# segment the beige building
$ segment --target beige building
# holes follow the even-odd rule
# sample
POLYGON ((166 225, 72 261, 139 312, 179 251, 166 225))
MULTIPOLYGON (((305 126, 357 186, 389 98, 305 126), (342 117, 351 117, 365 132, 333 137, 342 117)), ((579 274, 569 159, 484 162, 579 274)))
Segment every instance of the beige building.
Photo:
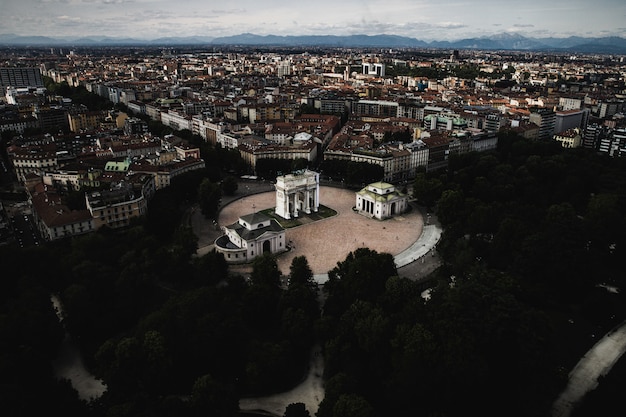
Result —
POLYGON ((127 177, 128 180, 113 184, 109 190, 97 191, 86 194, 86 200, 87 208, 93 217, 94 225, 96 229, 106 225, 112 228, 118 228, 128 226, 132 218, 143 216, 147 213, 148 200, 151 198, 155 191, 155 184, 153 175, 139 174, 135 174, 132 176, 127 177))
POLYGON ((79 132, 83 130, 91 130, 100 127, 101 122, 105 120, 107 114, 99 111, 87 111, 71 114, 73 113, 68 114, 69 129, 73 132, 79 132))
POLYGON ((42 183, 38 183, 32 190, 29 190, 29 198, 33 213, 33 218, 41 235, 45 240, 50 241, 91 232, 96 230, 95 224, 89 210, 70 210, 67 206, 63 204, 59 195, 55 192, 53 188, 49 188, 42 183))
POLYGON ((570 129, 563 132, 558 133, 554 135, 554 140, 560 143, 563 148, 576 148, 581 146, 582 142, 582 137, 581 132, 579 128, 573 128, 575 129, 570 129))
POLYGON ((397 191, 393 185, 385 182, 376 182, 369 185, 356 193, 356 209, 359 213, 369 217, 373 217, 382 220, 402 213, 406 211, 408 207, 408 196, 397 191))
POLYGON ((53 171, 58 169, 57 147, 53 144, 45 144, 38 146, 28 146, 22 147, 10 146, 7 150, 9 159, 15 170, 16 175, 21 182, 24 182, 25 177, 29 174, 33 173, 40 176, 47 171, 53 171))
POLYGON ((261 213, 254 213, 240 217, 236 223, 224 227, 224 235, 220 236, 215 242, 216 251, 223 254, 225 259, 229 263, 245 263, 250 262, 256 257, 265 253, 280 253, 286 250, 285 230, 280 225, 277 221, 261 213))

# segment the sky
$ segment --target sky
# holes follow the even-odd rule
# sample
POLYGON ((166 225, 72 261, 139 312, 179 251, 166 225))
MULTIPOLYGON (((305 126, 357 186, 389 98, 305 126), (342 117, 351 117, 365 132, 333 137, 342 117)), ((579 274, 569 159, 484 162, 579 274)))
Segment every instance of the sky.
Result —
POLYGON ((206 36, 211 38, 246 33, 262 35, 312 35, 391 34, 425 40, 453 40, 509 32, 531 37, 556 37, 579 36, 589 37, 616 36, 626 37, 626 0, 523 0, 519 1, 491 0, 267 0, 0 0, 0 34, 37 35, 56 37, 108 36, 147 39, 176 36, 206 36))

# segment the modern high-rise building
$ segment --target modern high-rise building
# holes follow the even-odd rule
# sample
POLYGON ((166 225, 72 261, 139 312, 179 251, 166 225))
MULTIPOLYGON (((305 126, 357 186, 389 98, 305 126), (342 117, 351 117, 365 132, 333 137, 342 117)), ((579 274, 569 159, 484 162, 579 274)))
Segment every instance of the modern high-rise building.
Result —
POLYGON ((286 60, 278 63, 277 68, 277 73, 278 77, 283 77, 291 75, 291 65, 292 67, 290 60, 286 60))
POLYGON ((362 66, 363 74, 370 75, 374 75, 380 77, 384 77, 385 75, 385 64, 381 63, 363 63, 362 66))
POLYGON ((537 138, 539 140, 551 140, 555 132, 556 122, 556 114, 553 110, 546 108, 535 108, 531 110, 529 121, 540 127, 537 138))
POLYGON ((555 128, 555 133, 559 133, 564 132, 571 129, 583 127, 583 123, 584 111, 580 110, 572 109, 573 110, 556 111, 555 128))
POLYGON ((598 149, 601 142, 607 135, 607 127, 594 123, 587 125, 584 131, 582 147, 590 149, 598 149))
POLYGON ((44 85, 42 76, 39 68, 27 67, 20 68, 18 67, 0 67, 0 87, 3 91, 9 86, 17 88, 32 87, 43 87, 44 85))

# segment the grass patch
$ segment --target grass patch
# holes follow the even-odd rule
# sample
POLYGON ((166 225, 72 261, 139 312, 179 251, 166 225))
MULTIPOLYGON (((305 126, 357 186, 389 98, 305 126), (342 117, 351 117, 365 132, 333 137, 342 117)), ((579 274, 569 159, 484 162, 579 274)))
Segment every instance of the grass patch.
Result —
POLYGON ((290 219, 285 219, 275 214, 275 208, 268 208, 260 212, 276 220, 284 229, 295 227, 317 221, 337 215, 337 211, 326 206, 320 205, 317 212, 312 212, 310 215, 303 212, 299 212, 299 217, 290 219))

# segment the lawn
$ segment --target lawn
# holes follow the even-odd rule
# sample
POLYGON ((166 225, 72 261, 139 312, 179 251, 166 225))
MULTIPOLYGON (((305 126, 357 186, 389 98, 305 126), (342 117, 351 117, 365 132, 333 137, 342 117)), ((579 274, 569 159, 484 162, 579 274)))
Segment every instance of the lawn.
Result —
POLYGON ((282 227, 286 229, 306 224, 327 218, 337 215, 336 211, 326 206, 320 205, 317 212, 313 212, 307 215, 304 211, 299 213, 299 217, 290 219, 285 219, 275 214, 275 208, 268 208, 260 212, 276 220, 282 227))

